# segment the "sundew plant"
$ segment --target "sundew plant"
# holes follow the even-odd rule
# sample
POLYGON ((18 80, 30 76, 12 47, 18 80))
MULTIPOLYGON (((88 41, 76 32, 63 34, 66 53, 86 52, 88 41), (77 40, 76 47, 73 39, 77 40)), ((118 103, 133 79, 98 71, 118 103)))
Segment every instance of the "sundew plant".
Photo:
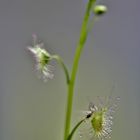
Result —
POLYGON ((82 51, 85 45, 89 33, 92 29, 94 24, 95 21, 96 23, 96 19, 102 16, 107 12, 107 8, 105 5, 97 4, 96 0, 88 0, 86 4, 85 13, 83 20, 79 39, 75 52, 72 69, 68 70, 66 65, 63 60, 60 56, 56 54, 52 54, 45 49, 43 42, 40 42, 35 34, 33 34, 33 44, 30 46, 28 46, 28 50, 33 54, 36 62, 36 69, 40 78, 45 82, 53 78, 53 66, 50 65, 50 61, 54 60, 58 62, 62 68, 66 77, 67 89, 67 97, 65 117, 64 135, 63 140, 72 140, 75 133, 79 129, 81 125, 85 125, 89 128, 88 129, 81 132, 80 137, 89 140, 96 139, 103 139, 110 138, 112 130, 113 118, 114 113, 117 106, 117 103, 119 98, 113 98, 115 99, 108 97, 106 100, 105 98, 101 101, 99 98, 97 104, 94 102, 90 102, 87 110, 83 111, 84 115, 82 119, 78 121, 72 129, 71 125, 72 107, 73 103, 74 91, 75 81, 77 73, 78 66, 81 54, 82 51), (87 137, 88 133, 90 135, 87 137), (85 134, 85 138, 84 137, 85 134))

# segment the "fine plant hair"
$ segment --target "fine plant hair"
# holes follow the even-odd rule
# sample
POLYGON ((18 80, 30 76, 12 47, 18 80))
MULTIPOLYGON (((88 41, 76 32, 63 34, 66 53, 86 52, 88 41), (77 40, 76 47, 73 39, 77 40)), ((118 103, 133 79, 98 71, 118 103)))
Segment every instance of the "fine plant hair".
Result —
MULTIPOLYGON (((28 46, 28 50, 33 54, 36 62, 35 66, 38 73, 40 79, 41 79, 45 82, 53 78, 53 66, 50 65, 50 61, 54 60, 59 63, 66 77, 67 91, 66 107, 65 118, 65 123, 63 137, 64 135, 63 140, 70 140, 74 139, 74 135, 76 131, 81 125, 85 125, 85 123, 88 127, 87 132, 85 135, 86 136, 88 132, 90 137, 86 137, 87 140, 94 139, 103 139, 110 138, 111 133, 112 131, 113 117, 117 104, 119 98, 111 99, 111 104, 109 100, 110 96, 108 99, 108 102, 104 104, 104 101, 99 103, 100 104, 95 104, 94 102, 90 102, 89 105, 88 110, 85 111, 85 114, 83 118, 77 122, 73 128, 71 128, 72 105, 73 105, 74 90, 77 73, 80 57, 88 37, 89 33, 93 28, 94 24, 97 20, 95 19, 102 17, 107 11, 107 7, 96 2, 96 0, 87 0, 84 17, 82 22, 81 31, 79 36, 79 40, 77 44, 73 61, 72 69, 68 70, 63 60, 60 56, 56 54, 52 54, 45 49, 44 46, 45 46, 43 42, 38 41, 36 34, 33 34, 33 44, 30 46, 28 46)), ((82 135, 80 135, 84 137, 84 132, 85 134, 86 130, 84 130, 82 135)))

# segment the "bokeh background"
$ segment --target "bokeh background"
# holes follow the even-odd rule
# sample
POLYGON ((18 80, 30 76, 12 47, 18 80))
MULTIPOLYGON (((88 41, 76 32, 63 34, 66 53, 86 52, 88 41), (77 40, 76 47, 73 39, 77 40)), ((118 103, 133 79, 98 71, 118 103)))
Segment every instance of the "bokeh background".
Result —
MULTIPOLYGON (((46 83, 44 83, 36 77, 34 66, 34 62, 31 55, 27 52, 26 47, 32 43, 32 34, 36 33, 40 39, 44 41, 46 49, 52 54, 57 53, 62 57, 70 70, 72 65, 75 50, 78 39, 82 20, 85 9, 86 0, 4 0, 0 0, 0 140, 60 140, 63 136, 63 132, 66 98, 67 91, 64 74, 60 67, 57 63, 53 62, 55 68, 54 72, 55 76, 54 79, 46 83)), ((108 13, 97 21, 92 32, 90 34, 81 57, 76 84, 74 100, 74 106, 72 124, 74 125, 81 116, 81 111, 87 109, 89 101, 94 100, 97 95, 102 96, 108 96, 113 85, 115 84, 115 87, 113 91, 113 97, 120 96, 121 98, 118 109, 115 115, 112 137, 111 140, 136 140, 140 138, 140 52, 140 7, 139 9, 140 1, 138 0, 106 0, 100 2, 107 5, 109 10, 108 13)), ((80 139, 77 134, 77 139, 80 139)))

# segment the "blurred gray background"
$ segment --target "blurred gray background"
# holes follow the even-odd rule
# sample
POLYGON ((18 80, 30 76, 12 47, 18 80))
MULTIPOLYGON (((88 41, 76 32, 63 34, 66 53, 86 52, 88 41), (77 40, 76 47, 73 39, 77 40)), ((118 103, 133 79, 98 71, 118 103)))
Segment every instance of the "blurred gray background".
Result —
MULTIPOLYGON (((0 0, 0 140, 60 140, 63 136, 63 132, 66 98, 67 91, 64 74, 58 64, 54 62, 55 68, 54 72, 55 76, 53 80, 44 83, 36 77, 33 58, 26 50, 27 46, 32 44, 32 34, 36 33, 40 39, 44 41, 46 49, 52 54, 57 53, 62 57, 70 70, 72 65, 73 57, 78 38, 85 8, 86 0, 4 0, 0 0)), ((115 88, 113 92, 113 97, 120 96, 121 98, 118 109, 115 116, 115 123, 113 127, 112 140, 138 140, 140 137, 140 55, 140 7, 140 0, 105 0, 100 2, 107 5, 109 10, 107 14, 100 19, 95 25, 93 30, 90 34, 88 39, 80 61, 78 74, 75 91, 73 117, 72 121, 73 126, 81 116, 81 110, 87 109, 89 100, 94 100, 97 95, 102 96, 108 96, 111 88, 115 82, 115 88)), ((77 139, 79 139, 78 134, 77 135, 77 139)))

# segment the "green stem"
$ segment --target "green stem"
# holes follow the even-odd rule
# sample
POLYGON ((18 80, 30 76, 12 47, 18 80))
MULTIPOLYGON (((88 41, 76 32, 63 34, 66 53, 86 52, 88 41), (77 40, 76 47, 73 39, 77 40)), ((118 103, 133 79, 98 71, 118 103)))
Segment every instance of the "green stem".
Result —
POLYGON ((66 114, 65 125, 64 136, 64 140, 66 140, 69 134, 70 130, 71 116, 72 108, 74 88, 75 81, 76 77, 77 69, 78 69, 78 65, 81 53, 87 38, 87 27, 90 15, 91 9, 92 7, 95 2, 95 0, 89 0, 89 2, 88 2, 85 14, 82 25, 81 30, 80 37, 78 45, 76 49, 74 60, 71 76, 70 82, 68 86, 68 92, 67 103, 66 114))
POLYGON ((85 118, 83 119, 82 120, 78 122, 69 135, 67 139, 67 140, 71 140, 73 135, 77 129, 85 120, 85 118))
POLYGON ((67 85, 68 84, 69 84, 70 79, 69 74, 69 73, 66 66, 62 60, 60 56, 56 55, 54 55, 53 54, 52 59, 56 59, 62 67, 66 76, 67 85))

